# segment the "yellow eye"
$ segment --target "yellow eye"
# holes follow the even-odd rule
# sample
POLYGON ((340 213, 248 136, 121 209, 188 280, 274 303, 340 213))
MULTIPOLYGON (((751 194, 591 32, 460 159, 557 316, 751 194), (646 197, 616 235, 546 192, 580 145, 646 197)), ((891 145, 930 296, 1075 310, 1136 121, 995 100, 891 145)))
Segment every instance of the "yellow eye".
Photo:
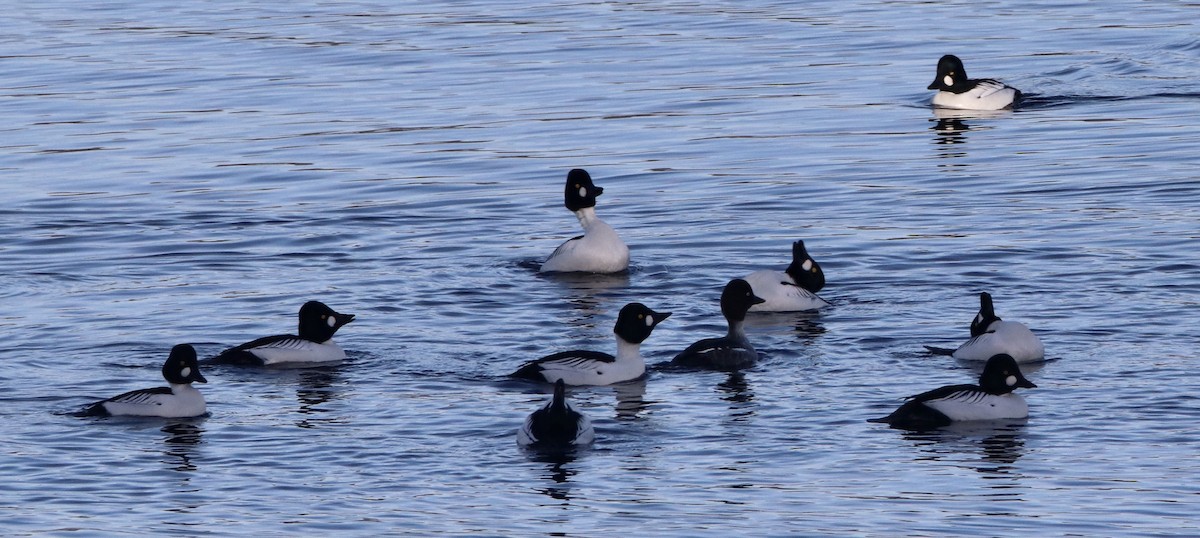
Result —
POLYGON ((321 318, 323 321, 327 319, 329 317, 326 315, 321 315, 321 318))
POLYGON ((580 184, 575 184, 574 187, 578 189, 579 187, 580 189, 580 184))
POLYGON ((641 319, 644 319, 644 315, 643 314, 639 314, 638 317, 639 321, 641 319))

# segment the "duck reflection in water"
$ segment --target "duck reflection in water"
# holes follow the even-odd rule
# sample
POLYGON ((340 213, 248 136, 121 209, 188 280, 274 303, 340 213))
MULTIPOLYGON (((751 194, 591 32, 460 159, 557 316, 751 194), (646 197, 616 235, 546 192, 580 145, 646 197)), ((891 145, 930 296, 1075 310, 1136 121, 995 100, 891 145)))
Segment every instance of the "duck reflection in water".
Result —
POLYGON ((193 456, 197 446, 203 442, 202 435, 205 431, 201 426, 203 418, 184 420, 165 424, 160 430, 165 434, 163 441, 165 445, 164 453, 167 458, 163 463, 174 464, 171 470, 186 472, 195 471, 199 469, 193 462, 193 456))
POLYGON ((745 322, 746 328, 769 330, 779 329, 784 330, 790 328, 795 331, 797 338, 815 338, 824 334, 826 329, 820 319, 821 315, 820 311, 805 311, 803 312, 768 312, 758 313, 752 316, 748 316, 745 322))
POLYGON ((930 120, 934 125, 929 129, 935 133, 934 142, 937 146, 939 158, 957 158, 966 157, 965 149, 954 147, 967 143, 967 133, 973 129, 969 120, 978 120, 995 119, 1010 116, 1013 112, 1009 110, 981 111, 977 110, 962 110, 935 108, 933 110, 934 118, 930 120))
POLYGON ((299 405, 298 412, 305 417, 295 423, 298 427, 309 429, 328 424, 343 423, 343 419, 326 415, 330 410, 320 407, 329 401, 340 399, 341 393, 339 386, 341 379, 339 368, 335 366, 312 369, 296 370, 298 374, 296 394, 299 405))
POLYGON ((638 379, 611 385, 616 401, 615 410, 617 420, 631 420, 636 419, 649 408, 649 402, 645 401, 646 387, 646 375, 638 379))
POLYGON ((753 417, 758 406, 755 400, 755 395, 746 379, 744 374, 740 371, 730 373, 726 379, 717 385, 717 389, 723 393, 722 399, 729 403, 730 418, 731 422, 744 422, 753 417))
POLYGON ((961 465, 973 469, 989 478, 1017 478, 1021 476, 1013 464, 1023 456, 1025 441, 1023 437, 1027 419, 1008 419, 1004 420, 955 423, 935 430, 915 431, 905 431, 904 438, 914 443, 922 452, 917 459, 926 460, 957 459, 953 457, 966 452, 980 452, 980 459, 973 461, 963 461, 961 465))
POLYGON ((578 457, 574 451, 529 450, 531 460, 537 462, 546 464, 541 478, 547 481, 548 485, 537 490, 542 493, 565 504, 571 499, 571 480, 578 472, 569 465, 578 457))
POLYGON ((542 273, 538 275, 555 282, 564 287, 569 294, 566 298, 569 304, 587 318, 602 317, 612 306, 612 300, 605 294, 611 290, 624 289, 629 286, 629 277, 628 272, 611 274, 577 273, 542 273))

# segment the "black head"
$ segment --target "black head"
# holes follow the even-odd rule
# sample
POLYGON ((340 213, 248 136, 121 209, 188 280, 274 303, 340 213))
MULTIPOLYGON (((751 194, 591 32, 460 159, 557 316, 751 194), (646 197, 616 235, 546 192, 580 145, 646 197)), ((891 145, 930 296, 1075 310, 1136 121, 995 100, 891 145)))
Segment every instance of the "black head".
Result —
POLYGON ((991 394, 1007 394, 1019 387, 1028 388, 1036 388, 1035 384, 1026 379, 1022 374, 1016 361, 1012 356, 1005 354, 998 354, 989 358, 979 379, 979 384, 982 389, 991 394))
POLYGON ((596 198, 603 193, 603 188, 594 185, 588 172, 582 169, 572 169, 568 174, 565 187, 565 207, 573 212, 582 209, 595 206, 596 198))
POLYGON ((339 328, 355 319, 353 314, 340 314, 319 301, 309 301, 303 305, 299 311, 299 321, 298 336, 316 342, 324 342, 332 338, 339 328))
POLYGON ((565 395, 565 381, 561 378, 556 381, 553 395, 551 403, 545 408, 550 412, 558 414, 566 414, 570 411, 566 404, 565 395))
POLYGON ((755 295, 749 283, 742 279, 734 279, 725 286, 720 301, 722 314, 730 321, 743 321, 747 312, 753 305, 765 302, 762 298, 755 295))
POLYGON ((953 55, 944 55, 938 62, 936 78, 926 89, 932 90, 953 91, 957 92, 964 91, 967 87, 968 78, 961 60, 957 57, 953 55))
POLYGON ((785 271, 795 282, 799 286, 813 293, 820 291, 825 286, 825 278, 821 267, 807 252, 803 241, 799 240, 793 243, 792 252, 792 262, 785 271))
POLYGON ((649 336, 656 325, 671 316, 670 312, 659 313, 652 310, 640 303, 628 303, 619 313, 614 329, 614 333, 625 341, 635 344, 640 344, 649 336))
POLYGON ((970 326, 971 336, 974 337, 984 333, 993 322, 1002 320, 994 312, 992 299, 989 293, 985 292, 981 292, 980 297, 980 309, 970 326))
POLYGON ((208 382, 200 372, 196 350, 190 344, 180 344, 173 347, 162 368, 162 375, 170 384, 185 384, 195 382, 204 383, 208 382))

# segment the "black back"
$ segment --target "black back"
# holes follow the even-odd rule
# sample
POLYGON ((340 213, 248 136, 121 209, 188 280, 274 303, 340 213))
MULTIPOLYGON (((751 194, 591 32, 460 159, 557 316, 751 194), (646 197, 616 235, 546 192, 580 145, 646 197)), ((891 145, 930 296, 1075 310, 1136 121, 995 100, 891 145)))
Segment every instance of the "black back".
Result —
POLYGON ((946 415, 924 404, 926 400, 941 398, 964 388, 974 388, 973 384, 944 387, 916 396, 906 402, 888 416, 868 420, 868 422, 887 423, 895 428, 917 430, 935 429, 950 425, 953 421, 946 415))
POLYGON ((792 262, 785 271, 795 282, 799 286, 813 293, 820 291, 825 286, 825 277, 820 266, 807 252, 803 241, 799 240, 793 243, 792 254, 792 262), (808 270, 803 269, 806 261, 811 264, 808 270))
POLYGON ((609 363, 615 362, 615 357, 609 354, 601 352, 584 350, 574 350, 556 353, 540 358, 525 364, 509 376, 512 377, 544 382, 549 381, 543 373, 544 369, 543 364, 547 362, 562 362, 569 365, 574 361, 578 367, 588 362, 609 363))
POLYGON ((571 169, 567 176, 564 195, 566 208, 573 212, 581 209, 595 206, 597 197, 603 193, 603 188, 594 185, 588 172, 582 169, 571 169))
POLYGON ((582 415, 566 406, 565 396, 565 384, 561 379, 556 382, 552 401, 544 407, 535 411, 531 417, 530 431, 539 446, 569 446, 575 438, 578 431, 578 423, 582 415))
POLYGON ((726 337, 703 339, 692 344, 673 358, 671 364, 675 366, 733 372, 753 367, 757 362, 757 352, 745 338, 737 339, 726 337))

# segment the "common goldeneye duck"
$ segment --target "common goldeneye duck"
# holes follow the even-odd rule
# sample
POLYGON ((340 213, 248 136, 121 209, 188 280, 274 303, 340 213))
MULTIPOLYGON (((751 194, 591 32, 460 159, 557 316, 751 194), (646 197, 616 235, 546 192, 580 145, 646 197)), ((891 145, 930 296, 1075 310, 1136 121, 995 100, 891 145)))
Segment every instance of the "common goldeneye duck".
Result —
POLYGON ((614 229, 596 216, 595 209, 596 198, 603 193, 603 189, 593 184, 590 176, 584 169, 573 169, 568 173, 565 189, 565 207, 576 215, 584 231, 583 235, 570 239, 558 247, 541 266, 540 272, 573 272, 614 273, 627 270, 629 262, 629 250, 614 229))
POLYGON ((1032 388, 1037 387, 1023 376, 1016 361, 1010 355, 998 354, 988 359, 977 385, 966 384, 946 386, 914 396, 888 416, 869 420, 869 422, 887 423, 895 427, 907 429, 927 429, 948 426, 951 422, 1027 418, 1028 407, 1024 399, 1013 392, 1017 387, 1032 388))
POLYGON ((985 361, 998 354, 1006 354, 1012 356, 1019 363, 1032 362, 1044 360, 1044 346, 1038 337, 1024 324, 1013 321, 1004 321, 995 314, 992 299, 988 292, 980 292, 980 309, 970 326, 971 338, 952 352, 952 356, 958 359, 972 361, 985 361))
POLYGON ((528 416, 517 433, 517 442, 520 446, 544 448, 566 448, 591 444, 594 439, 594 428, 589 418, 574 408, 565 398, 565 383, 561 379, 556 382, 552 400, 543 407, 535 411, 528 416))
POLYGON ((656 325, 671 316, 670 312, 656 312, 640 303, 630 303, 621 309, 614 327, 617 344, 617 356, 597 351, 577 350, 556 353, 525 364, 510 376, 514 377, 549 382, 562 381, 570 385, 604 385, 637 379, 644 375, 646 367, 639 346, 651 333, 656 325))
POLYGON ((961 60, 953 55, 944 55, 938 62, 936 78, 926 89, 939 90, 932 100, 932 105, 939 107, 973 110, 998 110, 1013 107, 1020 99, 1022 95, 1019 90, 994 79, 969 79, 961 60))
POLYGON ((792 243, 792 262, 783 272, 772 270, 758 270, 744 278, 752 287, 754 294, 764 299, 763 303, 751 306, 750 311, 779 312, 815 310, 829 305, 829 303, 815 294, 825 286, 825 278, 821 266, 807 253, 803 240, 792 243))
POLYGON ((266 366, 284 364, 322 363, 345 360, 346 354, 332 339, 337 330, 355 319, 355 315, 339 313, 319 301, 309 301, 299 309, 298 335, 279 335, 260 338, 223 351, 210 361, 215 363, 228 364, 266 366))
POLYGON ((765 301, 756 295, 748 282, 742 279, 731 280, 725 287, 720 300, 721 310, 728 323, 728 333, 725 337, 704 339, 694 343, 673 358, 672 364, 680 366, 705 368, 726 371, 736 371, 754 366, 757 361, 757 352, 747 339, 743 326, 746 314, 751 307, 765 301))
POLYGON ((200 371, 195 349, 189 344, 180 344, 173 347, 162 368, 162 375, 170 386, 135 390, 95 403, 82 410, 79 414, 85 416, 149 416, 171 418, 182 418, 200 416, 206 414, 206 402, 201 392, 192 386, 192 382, 207 383, 200 371))

